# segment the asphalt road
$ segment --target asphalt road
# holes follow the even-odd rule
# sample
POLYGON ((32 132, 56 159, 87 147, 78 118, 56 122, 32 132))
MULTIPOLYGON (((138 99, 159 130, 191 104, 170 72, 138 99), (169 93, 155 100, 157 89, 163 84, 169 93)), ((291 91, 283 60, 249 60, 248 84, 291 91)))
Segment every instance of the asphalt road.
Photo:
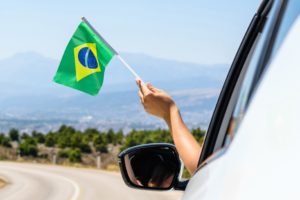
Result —
POLYGON ((11 200, 97 200, 108 200, 112 199, 133 200, 137 199, 150 200, 158 200, 162 199, 167 200, 173 200, 180 199, 181 195, 181 192, 174 191, 160 192, 153 192, 128 188, 123 182, 121 177, 119 174, 100 170, 73 168, 48 165, 29 164, 6 162, 0 162, 0 176, 7 180, 8 184, 4 187, 0 189, 0 199, 11 200))

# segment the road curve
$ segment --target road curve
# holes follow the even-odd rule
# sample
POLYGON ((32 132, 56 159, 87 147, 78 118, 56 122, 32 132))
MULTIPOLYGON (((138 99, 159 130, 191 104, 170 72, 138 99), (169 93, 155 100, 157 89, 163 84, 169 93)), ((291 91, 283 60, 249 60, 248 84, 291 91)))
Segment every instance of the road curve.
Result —
POLYGON ((0 161, 0 176, 6 179, 8 183, 4 188, 0 189, 0 199, 13 200, 94 200, 102 199, 105 200, 115 199, 130 200, 140 199, 147 200, 173 200, 180 199, 181 195, 181 192, 170 191, 166 192, 153 192, 128 188, 123 182, 121 177, 118 173, 113 173, 100 170, 64 167, 48 165, 30 164, 7 162, 0 161))

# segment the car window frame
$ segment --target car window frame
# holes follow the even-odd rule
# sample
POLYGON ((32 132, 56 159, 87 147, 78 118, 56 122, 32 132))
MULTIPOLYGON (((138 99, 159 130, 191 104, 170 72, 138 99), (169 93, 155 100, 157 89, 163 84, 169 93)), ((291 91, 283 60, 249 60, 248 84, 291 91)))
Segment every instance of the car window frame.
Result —
POLYGON ((300 2, 295 0, 290 0, 286 1, 283 1, 282 5, 282 9, 279 10, 279 17, 276 23, 270 24, 275 34, 271 34, 270 37, 265 38, 269 44, 268 48, 262 49, 260 58, 257 63, 249 85, 245 84, 246 87, 242 86, 239 97, 236 103, 241 105, 239 107, 237 104, 235 108, 231 118, 234 119, 240 118, 234 124, 235 128, 232 129, 233 133, 237 131, 239 124, 243 121, 243 117, 245 113, 246 113, 250 103, 253 98, 257 88, 264 76, 265 72, 268 68, 278 51, 280 46, 283 44, 283 40, 287 35, 290 29, 294 23, 296 19, 300 14, 300 2), (246 95, 249 98, 245 98, 246 95))
MULTIPOLYGON (((282 0, 276 0, 270 1, 266 0, 261 3, 259 8, 253 18, 249 26, 238 50, 225 81, 218 100, 207 132, 205 138, 201 154, 199 160, 198 165, 200 168, 205 165, 210 161, 215 160, 211 158, 216 151, 215 145, 217 141, 218 137, 226 112, 231 112, 227 110, 230 103, 231 98, 236 87, 243 68, 252 47, 255 43, 255 41, 260 31, 259 30, 264 23, 262 19, 266 14, 263 13, 268 9, 276 9, 275 15, 268 19, 274 26, 269 37, 265 42, 264 47, 264 52, 260 57, 260 62, 259 63, 261 67, 265 66, 267 62, 269 57, 265 56, 272 50, 272 47, 276 33, 276 29, 281 18, 285 5, 286 1, 282 0), (271 6, 270 8, 267 6, 271 6)), ((215 157, 220 157, 220 154, 224 154, 224 151, 220 151, 215 157)), ((257 79, 261 76, 257 76, 256 79, 257 79)))

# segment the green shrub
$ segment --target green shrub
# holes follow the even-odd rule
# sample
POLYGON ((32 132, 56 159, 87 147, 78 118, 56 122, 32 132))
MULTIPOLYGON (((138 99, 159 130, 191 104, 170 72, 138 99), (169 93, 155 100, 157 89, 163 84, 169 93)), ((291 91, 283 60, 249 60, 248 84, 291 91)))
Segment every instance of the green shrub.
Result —
POLYGON ((19 141, 19 131, 16 129, 10 129, 9 134, 10 139, 13 141, 19 141))
POLYGON ((38 153, 38 149, 36 140, 28 136, 25 140, 24 138, 21 144, 20 142, 19 149, 21 156, 30 156, 37 157, 38 153))
POLYGON ((4 134, 0 134, 0 144, 1 146, 11 148, 12 146, 10 142, 11 142, 10 138, 5 136, 4 134))
POLYGON ((80 145, 80 150, 84 153, 91 153, 92 151, 89 145, 90 144, 83 143, 81 144, 80 145))
POLYGON ((69 152, 68 157, 70 162, 81 162, 81 153, 80 149, 76 148, 77 149, 71 149, 69 152))
POLYGON ((107 145, 103 144, 98 144, 95 146, 95 150, 98 152, 104 153, 108 153, 107 145))
POLYGON ((60 151, 59 149, 58 156, 60 158, 68 158, 69 156, 69 150, 67 150, 61 149, 60 151))
POLYGON ((20 155, 23 156, 28 156, 37 157, 38 151, 38 149, 36 145, 34 145, 26 143, 21 143, 19 146, 20 155))
POLYGON ((22 132, 21 139, 21 140, 25 140, 31 137, 25 132, 23 134, 22 132))
POLYGON ((56 139, 54 133, 50 132, 45 136, 45 145, 48 147, 54 147, 56 143, 56 139))
POLYGON ((34 139, 36 139, 37 142, 41 144, 45 143, 45 135, 41 133, 34 131, 33 130, 32 134, 31 134, 34 139))

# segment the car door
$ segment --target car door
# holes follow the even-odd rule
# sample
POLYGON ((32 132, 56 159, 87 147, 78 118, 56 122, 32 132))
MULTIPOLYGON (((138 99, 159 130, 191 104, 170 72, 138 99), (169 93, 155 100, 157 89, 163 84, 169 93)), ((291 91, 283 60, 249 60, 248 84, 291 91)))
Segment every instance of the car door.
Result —
MULTIPOLYGON (((221 92, 207 132, 205 138, 199 161, 197 175, 202 174, 201 178, 192 178, 188 186, 185 198, 189 199, 188 193, 197 188, 194 188, 193 180, 200 180, 202 184, 205 184, 207 180, 207 172, 204 166, 208 165, 226 152, 226 148, 222 148, 226 145, 227 130, 228 130, 232 115, 243 84, 246 80, 254 78, 253 74, 258 70, 259 63, 266 62, 267 58, 266 54, 267 54, 266 50, 270 47, 280 20, 281 13, 284 8, 284 1, 266 1, 268 0, 262 2, 254 16, 248 28, 239 48, 228 74, 221 92)), ((248 95, 247 99, 249 100, 251 95, 248 95)))
MULTIPOLYGON (((261 5, 254 17, 250 25, 232 66, 225 83, 211 122, 206 137, 199 163, 199 167, 197 172, 190 181, 187 188, 183 199, 205 199, 206 196, 212 196, 216 197, 216 195, 211 195, 212 179, 220 179, 219 182, 224 188, 228 188, 228 193, 223 190, 219 188, 220 195, 224 195, 224 199, 233 195, 234 189, 229 188, 228 183, 224 182, 226 176, 230 176, 230 171, 238 170, 233 168, 229 169, 225 167, 226 154, 237 132, 252 99, 266 70, 276 54, 290 28, 298 15, 300 11, 300 2, 294 1, 277 1, 264 1, 261 5)), ((238 173, 231 173, 236 174, 231 177, 234 180, 239 178, 238 173)), ((242 164, 237 161, 237 164, 242 164)))
POLYGON ((244 94, 244 106, 245 108, 251 98, 253 91, 261 76, 269 59, 270 55, 269 50, 273 47, 273 42, 277 32, 281 17, 286 1, 269 1, 267 0, 262 2, 251 22, 238 51, 236 55, 226 79, 219 98, 208 129, 199 161, 199 167, 204 165, 214 157, 218 155, 216 153, 225 146, 226 140, 231 140, 227 134, 232 118, 231 118, 239 98, 241 91, 246 89, 243 88, 247 86, 247 94, 244 94))

